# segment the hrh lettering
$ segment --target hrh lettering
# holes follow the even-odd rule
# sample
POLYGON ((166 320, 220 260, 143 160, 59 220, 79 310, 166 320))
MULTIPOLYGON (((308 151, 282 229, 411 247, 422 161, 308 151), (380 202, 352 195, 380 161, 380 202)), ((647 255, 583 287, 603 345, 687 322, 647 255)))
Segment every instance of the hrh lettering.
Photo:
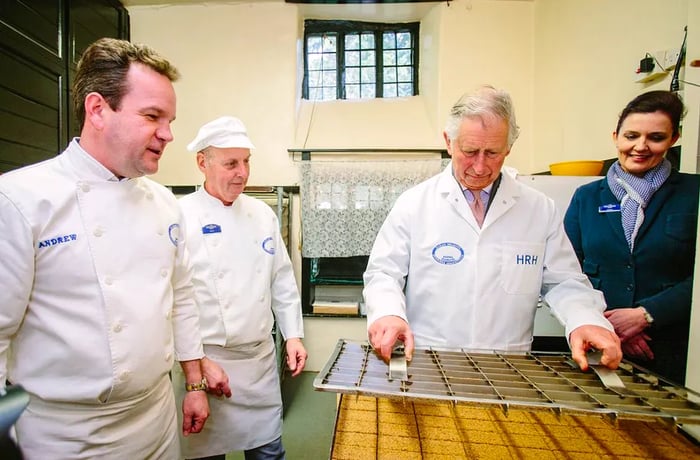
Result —
POLYGON ((39 242, 38 248, 43 248, 52 246, 77 240, 77 234, 71 234, 69 235, 65 235, 45 240, 39 242))
POLYGON ((536 265, 538 260, 538 255, 519 254, 517 255, 516 256, 516 265, 536 265))

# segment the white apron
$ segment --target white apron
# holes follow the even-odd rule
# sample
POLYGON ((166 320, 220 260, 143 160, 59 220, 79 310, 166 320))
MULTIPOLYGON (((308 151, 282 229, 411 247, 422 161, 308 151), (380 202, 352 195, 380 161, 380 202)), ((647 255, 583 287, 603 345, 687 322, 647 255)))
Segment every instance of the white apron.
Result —
MULTIPOLYGON (((181 438, 183 458, 206 457, 255 448, 266 444, 280 437, 282 432, 282 404, 280 391, 274 391, 280 384, 277 370, 275 348, 272 337, 267 341, 231 348, 209 345, 204 346, 205 355, 223 367, 229 377, 232 394, 231 398, 218 398, 212 395, 208 397, 211 413, 201 433, 181 438), (237 359, 229 359, 233 355, 237 359)), ((173 373, 173 381, 178 405, 181 405, 185 393, 184 386, 184 376, 177 366, 173 373)))
POLYGON ((176 460, 179 451, 176 422, 177 418, 174 399, 171 391, 169 378, 165 375, 150 392, 133 398, 103 405, 47 402, 32 396, 28 406, 16 424, 16 430, 25 460, 133 459, 176 460), (47 444, 47 440, 51 440, 52 444, 47 444))

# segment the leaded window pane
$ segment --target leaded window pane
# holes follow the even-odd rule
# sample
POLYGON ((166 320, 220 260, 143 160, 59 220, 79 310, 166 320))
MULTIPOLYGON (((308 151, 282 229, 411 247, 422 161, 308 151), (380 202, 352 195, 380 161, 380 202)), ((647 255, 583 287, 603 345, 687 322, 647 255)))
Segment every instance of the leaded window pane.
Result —
POLYGON ((413 84, 411 83, 399 83, 398 86, 398 93, 399 97, 407 97, 412 96, 413 92, 413 84))
POLYGON ((349 99, 359 99, 360 97, 360 85, 358 84, 350 84, 346 85, 346 98, 349 99))
POLYGON ((398 65, 410 65, 411 63, 411 51, 409 50, 399 50, 397 53, 397 61, 398 65))
POLYGON ((346 79, 346 83, 350 84, 351 83, 359 83, 360 81, 360 69, 358 68, 348 68, 345 75, 346 79))
POLYGON ((410 67, 399 67, 398 70, 398 76, 397 80, 401 82, 411 82, 412 80, 412 72, 410 67))
POLYGON ((361 82, 364 83, 374 83, 376 80, 375 67, 370 67, 372 68, 361 68, 361 82))
POLYGON ((384 84, 383 87, 384 97, 396 97, 397 95, 397 91, 396 84, 392 83, 388 84, 384 84))

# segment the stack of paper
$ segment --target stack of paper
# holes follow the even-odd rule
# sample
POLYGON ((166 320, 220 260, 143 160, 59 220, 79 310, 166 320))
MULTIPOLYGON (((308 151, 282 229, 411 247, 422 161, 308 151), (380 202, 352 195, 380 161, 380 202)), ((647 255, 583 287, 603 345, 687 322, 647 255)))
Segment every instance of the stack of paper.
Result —
POLYGON ((312 304, 314 314, 340 314, 357 315, 359 310, 359 301, 339 298, 319 298, 317 297, 312 304))

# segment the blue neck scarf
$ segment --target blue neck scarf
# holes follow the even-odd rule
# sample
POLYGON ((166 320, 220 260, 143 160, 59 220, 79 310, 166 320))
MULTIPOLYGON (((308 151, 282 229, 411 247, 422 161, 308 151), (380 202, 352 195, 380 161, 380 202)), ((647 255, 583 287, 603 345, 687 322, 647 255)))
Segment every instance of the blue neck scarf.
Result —
POLYGON ((633 252, 634 244, 638 231, 644 220, 644 210, 654 193, 660 188, 670 175, 671 171, 671 163, 665 158, 660 164, 645 173, 643 177, 638 177, 623 171, 618 160, 609 169, 607 175, 607 182, 613 194, 621 202, 621 220, 626 239, 631 252, 633 252))

